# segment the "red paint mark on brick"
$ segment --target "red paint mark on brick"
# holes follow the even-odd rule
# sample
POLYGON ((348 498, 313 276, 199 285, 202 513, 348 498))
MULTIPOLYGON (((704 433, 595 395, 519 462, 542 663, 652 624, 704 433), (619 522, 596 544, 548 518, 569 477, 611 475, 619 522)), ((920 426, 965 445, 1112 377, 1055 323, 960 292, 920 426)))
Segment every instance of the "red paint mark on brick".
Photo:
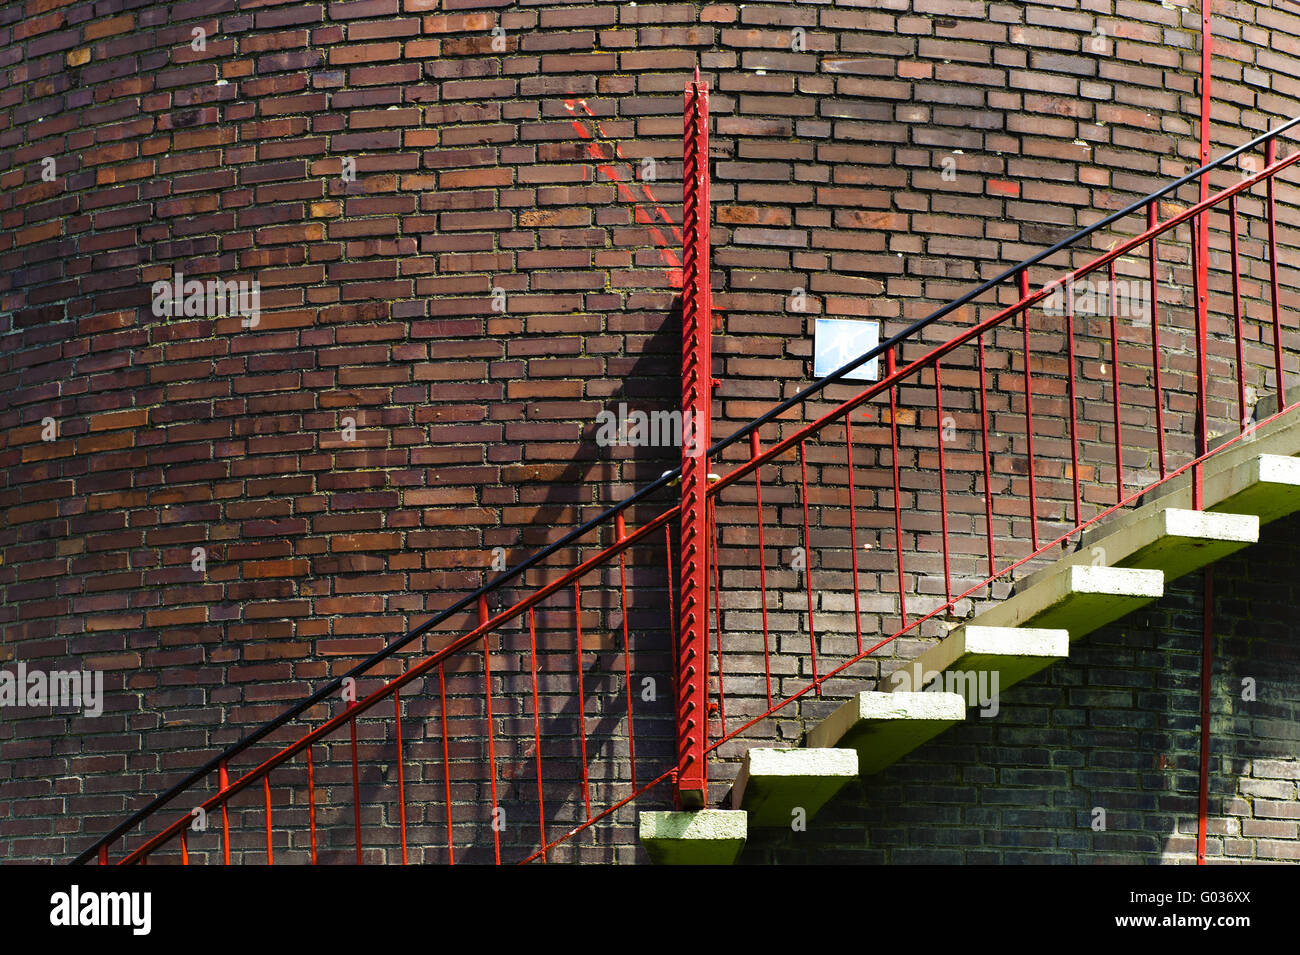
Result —
POLYGON ((595 141, 596 134, 613 143, 614 154, 623 162, 631 165, 623 155, 620 146, 606 135, 585 101, 565 100, 565 106, 571 113, 575 112, 575 105, 580 106, 592 120, 595 127, 595 134, 576 117, 572 120, 572 125, 580 137, 587 141, 587 152, 596 162, 598 170, 615 183, 621 197, 633 206, 635 221, 646 226, 668 269, 667 275, 671 287, 680 288, 683 280, 682 265, 676 251, 677 247, 663 233, 656 223, 655 217, 645 209, 630 187, 630 183, 638 184, 646 201, 670 227, 678 243, 683 242, 681 230, 672 221, 646 184, 636 180, 634 172, 626 179, 605 161, 606 155, 600 144, 595 141))

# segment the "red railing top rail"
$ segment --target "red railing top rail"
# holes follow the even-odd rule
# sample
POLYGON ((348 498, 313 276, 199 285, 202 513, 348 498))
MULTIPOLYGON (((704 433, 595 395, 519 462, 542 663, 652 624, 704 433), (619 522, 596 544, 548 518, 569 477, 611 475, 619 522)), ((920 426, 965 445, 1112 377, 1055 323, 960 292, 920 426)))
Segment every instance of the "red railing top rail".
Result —
MULTIPOLYGON (((72 861, 83 865, 179 795, 298 716, 337 693, 348 679, 355 679, 458 614, 474 607, 482 600, 639 503, 646 501, 681 477, 680 465, 567 533, 544 548, 385 646, 200 766, 96 840, 72 861)), ((1168 194, 1264 144, 1273 144, 1278 136, 1300 124, 1299 115, 996 275, 951 301, 712 444, 705 453, 705 460, 823 391, 855 369, 901 344, 952 312, 1057 253, 1152 204, 1168 194)), ((1043 299, 1055 285, 1107 265, 1125 252, 1299 161, 1300 152, 1271 164, 1257 174, 1153 227, 1011 305, 963 332, 737 467, 707 489, 714 494, 927 364, 1043 299)), ((569 582, 614 557, 673 518, 680 508, 673 507, 464 635, 329 721, 299 738, 202 805, 216 805, 253 782, 333 728, 399 689, 402 685, 516 617, 569 582)), ((127 857, 138 858, 185 827, 188 813, 127 857)))

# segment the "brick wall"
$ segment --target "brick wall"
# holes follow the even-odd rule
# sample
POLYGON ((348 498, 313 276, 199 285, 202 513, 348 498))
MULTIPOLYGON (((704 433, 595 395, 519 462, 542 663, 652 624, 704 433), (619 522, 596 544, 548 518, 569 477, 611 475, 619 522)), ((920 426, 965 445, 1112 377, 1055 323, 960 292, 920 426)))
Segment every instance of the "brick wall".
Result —
MULTIPOLYGON (((488 578, 499 547, 510 565, 673 465, 676 448, 600 447, 594 419, 601 410, 671 408, 677 403, 681 88, 697 63, 712 86, 718 436, 811 381, 811 322, 817 314, 877 318, 890 334, 967 287, 1195 166, 1199 15, 1195 6, 962 2, 512 7, 472 0, 151 3, 32 0, 0 12, 0 260, 1 664, 101 669, 109 696, 99 719, 22 712, 0 725, 0 859, 62 858, 184 771, 488 578), (153 315, 151 285, 175 275, 260 282, 260 318, 153 315)), ((1234 4, 1217 24, 1215 146, 1231 147, 1297 109, 1296 15, 1267 4, 1234 4)), ((938 575, 934 396, 926 379, 899 394, 910 569, 901 583, 913 611, 943 605, 938 575)), ((840 452, 829 443, 808 454, 822 659, 846 659, 853 631, 840 452)), ((988 337, 998 548, 1004 556, 1028 535, 1018 327, 988 337)), ((781 522, 770 538, 779 688, 807 683, 805 578, 787 568, 802 537, 797 460, 764 471, 765 501, 781 522)), ((755 538, 748 498, 729 491, 718 510, 733 719, 760 700, 756 583, 741 565, 755 538)), ((591 580, 581 619, 599 717, 611 784, 628 780, 621 594, 609 574, 591 580)), ((861 577, 867 639, 897 629, 887 427, 879 407, 858 433, 862 520, 883 534, 861 577)), ((949 489, 967 513, 952 529, 959 579, 980 579, 984 543, 971 348, 945 364, 944 406, 955 418, 949 489)), ((1050 406, 1035 414, 1045 534, 1070 522, 1060 318, 1033 315, 1035 387, 1050 406)), ((1161 313, 1170 453, 1189 453, 1190 287, 1185 234, 1162 245, 1161 313)), ((1105 326, 1090 318, 1077 338, 1087 507, 1106 501, 1105 326)), ((662 548, 647 546, 632 562, 634 685, 646 674, 667 683, 662 548)), ((1247 348, 1254 393, 1273 390, 1259 199, 1244 200, 1247 348)), ((1136 320, 1122 329, 1129 481, 1152 476, 1147 330, 1136 320)), ((518 718, 503 758, 527 766, 531 713, 521 627, 502 649, 503 713, 518 718)), ((669 765, 665 704, 641 702, 635 735, 644 779, 669 765)), ((558 655, 552 666, 559 759, 544 771, 571 781, 577 734, 558 655)), ((465 764, 482 762, 480 676, 468 667, 458 676, 465 764)), ((481 775, 453 796, 476 859, 492 852, 481 775)), ((365 785, 392 788, 392 727, 373 720, 362 739, 365 785)), ((572 604, 559 594, 537 621, 544 648, 570 653, 572 604)), ((430 686, 408 693, 407 737, 437 755, 430 686)), ((1210 367, 1222 385, 1234 370, 1221 298, 1210 367)), ((589 851, 633 854, 627 809, 589 851)), ((1278 188, 1283 243, 1294 247, 1294 175, 1278 188)), ((799 712, 756 726, 755 737, 797 738, 799 712)), ((364 823, 391 858, 394 824, 388 809, 364 823)), ((330 779, 325 805, 344 821, 351 779, 330 779)), ((462 614, 404 658, 438 647, 473 621, 462 614)), ((1210 409, 1220 431, 1238 417, 1225 384, 1210 409)), ((978 314, 970 308, 925 335, 939 342, 978 314)), ((301 822, 301 796, 276 792, 285 821, 301 822)), ((582 819, 571 787, 551 828, 582 819)), ((411 767, 417 785, 442 786, 440 769, 411 767)), ((521 782, 511 819, 536 813, 521 782)), ((1295 306, 1295 277, 1283 258, 1284 304, 1295 306)), ((1216 294, 1228 288, 1223 257, 1212 262, 1216 294)), ((634 528, 660 511, 658 502, 628 515, 634 528)), ((510 837, 521 846, 537 837, 521 821, 510 837)), ((1061 255, 1034 280, 1047 281, 1069 260, 1061 255)), ((871 659, 847 675, 872 678, 871 659)))

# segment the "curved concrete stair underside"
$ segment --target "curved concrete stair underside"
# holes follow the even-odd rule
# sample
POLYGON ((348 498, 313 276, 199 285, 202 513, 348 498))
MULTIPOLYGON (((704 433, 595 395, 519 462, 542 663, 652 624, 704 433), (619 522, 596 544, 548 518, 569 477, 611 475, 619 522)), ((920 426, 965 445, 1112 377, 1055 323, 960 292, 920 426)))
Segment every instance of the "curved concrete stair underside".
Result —
POLYGON ((641 813, 641 840, 654 861, 730 864, 744 847, 735 834, 754 827, 788 826, 799 811, 809 820, 855 775, 871 775, 887 767, 965 716, 971 696, 943 691, 957 674, 996 673, 999 692, 1068 655, 1068 644, 1164 595, 1164 584, 1259 541, 1259 526, 1300 509, 1300 420, 1293 413, 1272 423, 1204 464, 1202 510, 1192 510, 1191 474, 1185 473, 1167 483, 1138 507, 1120 513, 1084 534, 1079 548, 1017 583, 1012 594, 881 680, 889 686, 857 694, 807 733, 805 749, 753 748, 747 754, 731 793, 732 810, 710 810, 710 825, 689 826, 690 813, 641 813))

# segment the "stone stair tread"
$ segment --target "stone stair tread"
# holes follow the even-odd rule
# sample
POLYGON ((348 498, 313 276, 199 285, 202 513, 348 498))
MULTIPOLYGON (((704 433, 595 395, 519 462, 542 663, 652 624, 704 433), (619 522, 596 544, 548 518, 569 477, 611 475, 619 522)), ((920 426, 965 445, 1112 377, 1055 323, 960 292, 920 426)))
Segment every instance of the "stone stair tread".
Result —
POLYGON ((1057 563, 1047 569, 1054 572, 1046 575, 1031 587, 1017 588, 1017 592, 978 616, 974 622, 987 627, 1026 627, 1068 630, 1071 642, 1164 595, 1164 573, 1157 569, 1104 567, 1057 563))
POLYGON ((1210 510, 1222 510, 1256 515, 1262 524, 1277 520, 1300 509, 1300 457, 1266 454, 1239 463, 1223 480, 1230 492, 1210 510))
POLYGON ((858 752, 852 749, 818 748, 753 748, 747 752, 732 790, 731 803, 734 809, 745 809, 749 814, 749 824, 757 828, 785 827, 791 824, 796 809, 803 809, 805 820, 810 819, 845 785, 859 775, 858 752))
POLYGON ((748 825, 747 812, 735 810, 703 809, 683 812, 659 811, 641 812, 638 817, 639 839, 653 863, 672 865, 700 864, 709 865, 729 865, 734 863, 747 839, 748 825))
POLYGON ((887 693, 927 688, 931 675, 954 671, 998 673, 998 691, 1005 689, 1068 656, 1069 634, 1067 630, 1018 627, 1010 628, 964 625, 957 628, 942 640, 893 672, 884 681, 887 693))
POLYGON ((953 724, 965 718, 966 702, 960 694, 939 692, 902 692, 862 691, 843 704, 809 732, 806 743, 808 748, 852 748, 858 752, 860 775, 870 775, 882 770, 953 724))

